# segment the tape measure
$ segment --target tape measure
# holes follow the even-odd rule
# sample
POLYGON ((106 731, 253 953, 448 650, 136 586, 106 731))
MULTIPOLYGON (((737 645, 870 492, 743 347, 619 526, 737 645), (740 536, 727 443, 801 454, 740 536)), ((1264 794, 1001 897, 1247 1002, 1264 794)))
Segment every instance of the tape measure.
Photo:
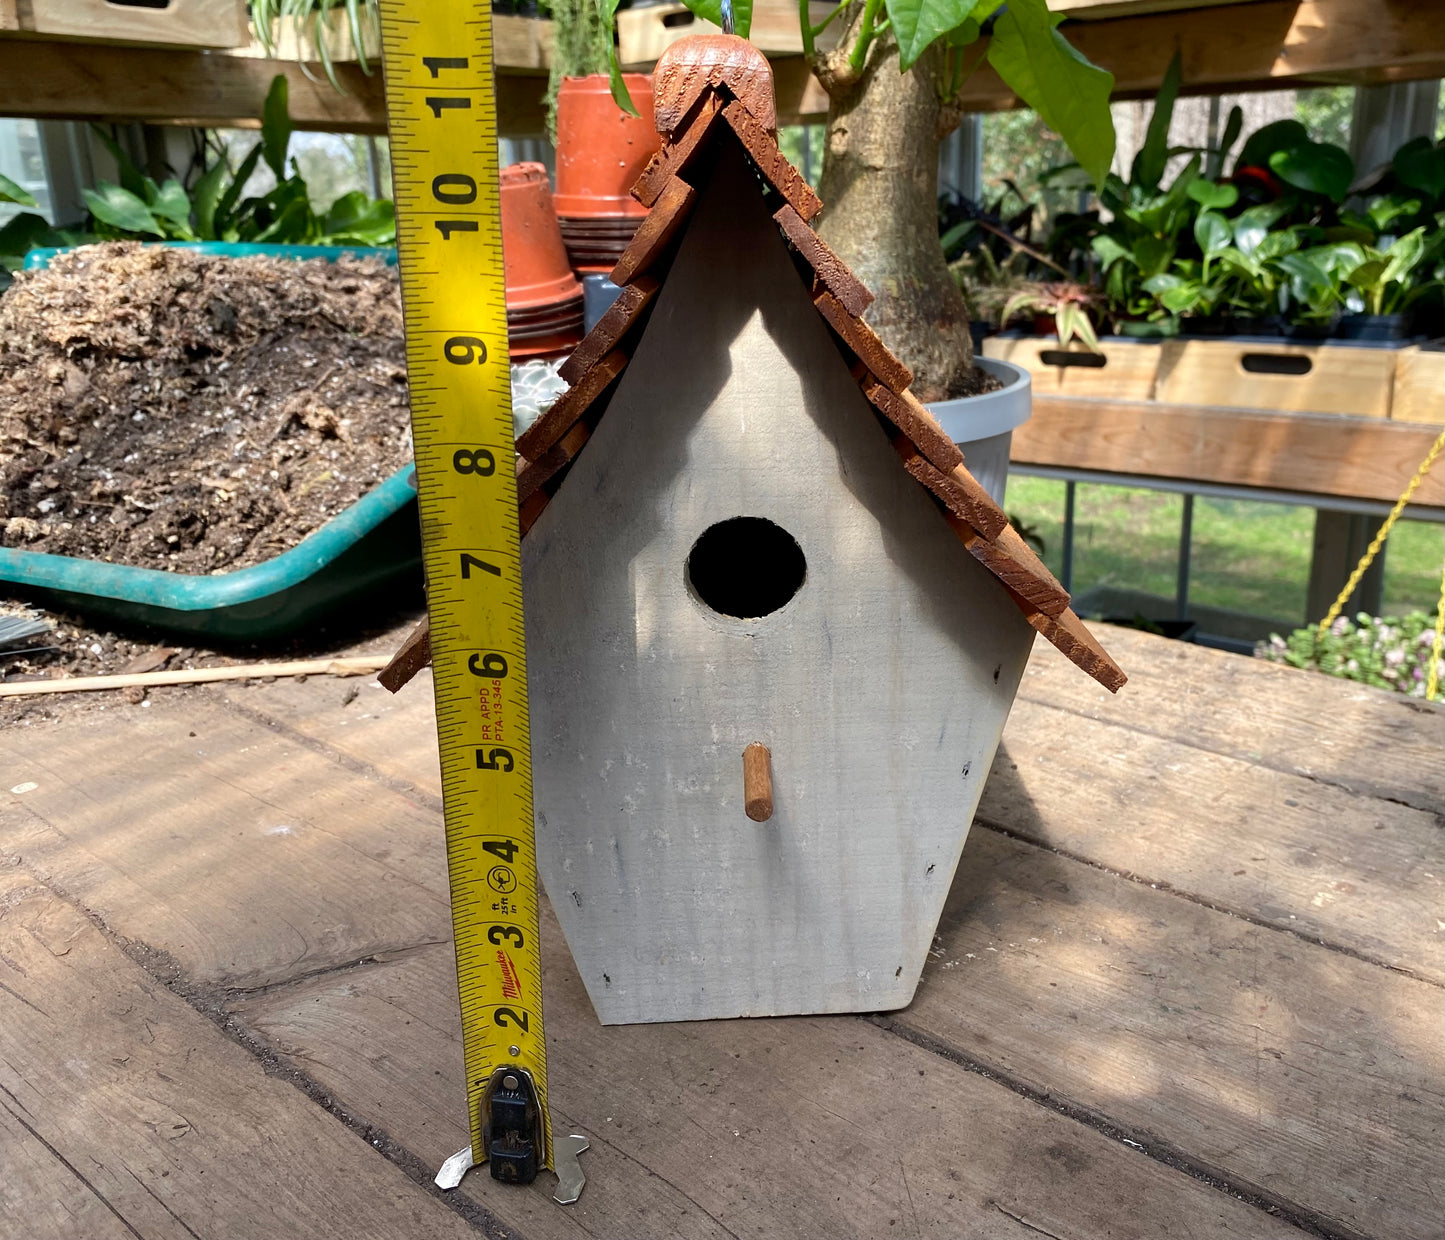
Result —
POLYGON ((521 570, 500 209, 490 0, 381 0, 385 74, 414 442, 428 599, 450 884, 472 1146, 450 1160, 437 1182, 451 1188, 473 1162, 488 1161, 494 1178, 525 1184, 553 1163, 542 1009, 537 871, 534 832, 521 570))

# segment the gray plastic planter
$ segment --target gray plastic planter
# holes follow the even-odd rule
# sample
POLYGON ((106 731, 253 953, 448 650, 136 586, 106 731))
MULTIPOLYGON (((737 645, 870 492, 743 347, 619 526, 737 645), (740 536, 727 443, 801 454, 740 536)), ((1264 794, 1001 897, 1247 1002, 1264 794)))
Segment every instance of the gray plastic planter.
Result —
POLYGON ((1010 362, 976 356, 975 364, 1004 383, 1004 388, 980 395, 927 404, 949 436, 962 450, 968 468, 1000 506, 1004 503, 1012 432, 1030 418, 1032 410, 1031 378, 1027 370, 1010 362))

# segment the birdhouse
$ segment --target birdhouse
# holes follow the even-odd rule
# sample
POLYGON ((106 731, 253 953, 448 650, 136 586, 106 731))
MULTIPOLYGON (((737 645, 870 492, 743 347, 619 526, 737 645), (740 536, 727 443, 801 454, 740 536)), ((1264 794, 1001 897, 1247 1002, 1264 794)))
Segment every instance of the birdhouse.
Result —
POLYGON ((1125 677, 1068 607, 1069 598, 966 469, 961 453, 907 388, 912 377, 861 319, 872 297, 809 227, 823 204, 778 149, 770 67, 740 39, 714 34, 675 43, 655 68, 655 117, 663 143, 633 192, 651 210, 612 275, 622 295, 561 369, 571 389, 517 441, 537 843, 542 878, 596 1012, 604 1023, 899 1009, 911 1000, 1036 631, 1111 690, 1125 677))

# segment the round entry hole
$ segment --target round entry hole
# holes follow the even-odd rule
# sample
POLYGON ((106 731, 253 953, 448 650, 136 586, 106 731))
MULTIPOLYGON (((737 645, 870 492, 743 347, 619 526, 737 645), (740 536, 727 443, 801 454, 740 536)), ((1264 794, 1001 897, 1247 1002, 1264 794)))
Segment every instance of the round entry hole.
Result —
POLYGON ((780 609, 798 592, 806 576, 806 561, 799 544, 786 530, 765 518, 737 517, 715 524, 704 531, 692 548, 687 561, 687 577, 692 590, 703 603, 718 613, 741 618, 759 618, 780 609))

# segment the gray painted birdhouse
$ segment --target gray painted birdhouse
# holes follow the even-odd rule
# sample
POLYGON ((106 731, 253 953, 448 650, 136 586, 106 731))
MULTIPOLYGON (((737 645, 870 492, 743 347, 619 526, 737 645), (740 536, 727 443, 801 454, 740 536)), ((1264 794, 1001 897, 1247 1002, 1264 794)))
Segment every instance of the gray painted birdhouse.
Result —
POLYGON ((1068 597, 969 474, 958 451, 906 389, 911 377, 859 318, 871 297, 806 224, 822 205, 777 150, 767 63, 742 41, 715 35, 676 44, 657 68, 655 98, 664 145, 634 192, 653 208, 614 275, 624 294, 563 369, 572 389, 518 441, 537 835, 543 880, 595 1008, 604 1023, 896 1009, 910 1002, 1037 629, 1111 689, 1124 677, 1068 608, 1068 597))

